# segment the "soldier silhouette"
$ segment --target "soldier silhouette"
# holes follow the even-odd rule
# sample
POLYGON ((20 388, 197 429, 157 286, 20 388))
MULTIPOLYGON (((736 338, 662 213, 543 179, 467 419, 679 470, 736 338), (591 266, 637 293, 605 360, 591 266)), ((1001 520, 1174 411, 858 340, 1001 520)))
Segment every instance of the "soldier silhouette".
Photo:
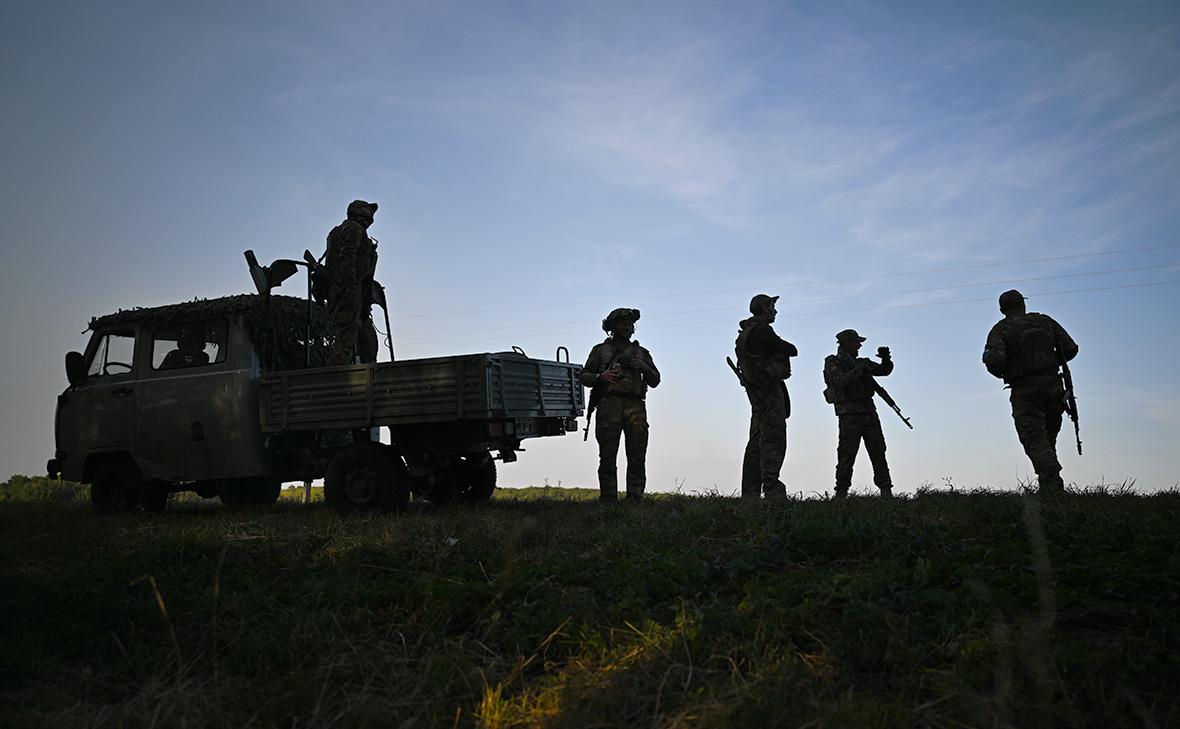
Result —
POLYGON ((592 388, 590 406, 587 417, 596 410, 598 416, 595 426, 595 434, 599 449, 598 474, 601 500, 612 501, 618 498, 617 456, 621 438, 625 437, 627 499, 643 498, 646 482, 645 462, 649 431, 645 399, 647 390, 658 386, 661 378, 649 352, 636 341, 631 340, 640 313, 638 309, 616 308, 602 322, 602 327, 610 336, 591 350, 580 377, 582 384, 592 388))
POLYGON ((988 334, 982 358, 988 372, 1004 381, 1010 389, 1010 401, 1015 428, 1021 443, 1037 474, 1039 491, 1043 493, 1060 493, 1065 490, 1056 449, 1056 442, 1065 409, 1065 391, 1057 368, 1077 356, 1078 346, 1062 326, 1048 315, 1026 311, 1025 298, 1016 290, 1009 290, 999 296, 999 308, 1005 317, 994 325, 988 334))

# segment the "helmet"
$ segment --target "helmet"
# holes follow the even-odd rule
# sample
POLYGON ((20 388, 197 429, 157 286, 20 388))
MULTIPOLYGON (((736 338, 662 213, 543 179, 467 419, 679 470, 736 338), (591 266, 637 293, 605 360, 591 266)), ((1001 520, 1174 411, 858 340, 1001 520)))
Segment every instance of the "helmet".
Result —
POLYGON ((640 312, 638 309, 624 308, 616 308, 609 313, 602 321, 602 327, 604 331, 609 332, 612 330, 612 325, 615 321, 625 319, 629 320, 633 323, 640 318, 640 312))
POLYGON ((999 307, 1001 312, 1012 311, 1020 311, 1024 309, 1024 305, 1025 297, 1018 291, 1013 289, 1006 291, 999 296, 999 307))
POLYGON ((767 308, 775 303, 779 298, 779 296, 770 296, 766 294, 758 294, 753 297, 750 302, 749 309, 750 313, 756 315, 760 314, 767 308))
POLYGON ((347 206, 347 217, 359 217, 372 221, 378 208, 378 204, 374 202, 368 202, 361 200, 355 200, 347 206))
POLYGON ((846 341, 855 341, 862 342, 866 341, 866 338, 860 336, 856 330, 852 329, 846 329, 836 333, 836 339, 838 343, 842 343, 846 341))

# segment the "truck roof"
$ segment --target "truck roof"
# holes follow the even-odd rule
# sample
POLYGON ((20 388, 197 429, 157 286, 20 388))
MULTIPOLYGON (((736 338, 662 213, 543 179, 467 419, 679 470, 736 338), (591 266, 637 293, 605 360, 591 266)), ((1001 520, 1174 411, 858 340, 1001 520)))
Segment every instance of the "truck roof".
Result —
MULTIPOLYGON (((144 322, 165 322, 198 319, 244 312, 256 316, 261 316, 262 297, 256 294, 243 294, 211 299, 197 299, 192 301, 153 307, 140 307, 118 311, 108 315, 92 318, 88 328, 92 330, 112 325, 133 324, 144 322)), ((306 321, 308 302, 304 299, 290 296, 270 295, 271 319, 277 321, 288 320, 302 323, 306 321)), ((321 330, 327 323, 326 313, 323 307, 313 303, 312 308, 313 329, 321 330)))

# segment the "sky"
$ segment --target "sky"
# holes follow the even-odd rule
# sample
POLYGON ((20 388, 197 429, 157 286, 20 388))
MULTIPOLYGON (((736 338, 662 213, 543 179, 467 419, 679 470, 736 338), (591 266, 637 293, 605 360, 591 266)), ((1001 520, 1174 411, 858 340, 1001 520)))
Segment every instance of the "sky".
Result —
MULTIPOLYGON (((0 8, 0 233, 5 259, 0 271, 0 475, 42 472, 53 451, 54 396, 65 387, 63 354, 84 348, 89 318, 119 310, 251 291, 242 251, 250 247, 263 262, 321 250, 352 199, 377 200, 378 278, 388 287, 398 359, 524 348, 533 357, 551 358, 562 344, 580 361, 601 338, 600 320, 616 306, 641 309, 636 335, 664 374, 649 396, 649 490, 736 493, 750 407, 725 361, 753 294, 781 295, 776 332, 797 345, 784 479, 790 492, 810 496, 832 491, 837 420, 822 396, 822 361, 849 326, 867 337, 865 354, 890 345, 897 369, 882 381, 916 426, 910 431, 886 408, 881 413, 897 493, 932 487, 1015 489, 1034 475, 1014 433, 1006 393, 979 360, 1000 292, 1015 287, 1069 330, 1081 347, 1073 366, 1085 454, 1077 456, 1068 424, 1058 443, 1066 481, 1082 486, 1128 481, 1145 492, 1180 485, 1180 326, 1180 6, 1173 2, 631 2, 49 3, 12 0, 0 8)), ((518 461, 500 469, 501 485, 595 486, 597 449, 578 435, 527 441, 518 461)), ((862 450, 853 489, 871 489, 871 468, 862 450)))

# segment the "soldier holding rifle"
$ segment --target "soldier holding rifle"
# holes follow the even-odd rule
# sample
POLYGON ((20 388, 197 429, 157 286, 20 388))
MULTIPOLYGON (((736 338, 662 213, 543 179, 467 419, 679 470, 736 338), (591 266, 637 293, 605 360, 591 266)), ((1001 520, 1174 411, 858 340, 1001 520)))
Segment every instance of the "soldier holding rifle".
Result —
MULTIPOLYGON (((1009 290, 999 296, 999 307, 1004 316, 988 333, 982 360, 988 372, 1001 379, 1009 386, 1013 420, 1019 439, 1037 474, 1040 493, 1063 493, 1064 485, 1056 449, 1056 440, 1062 424, 1063 414, 1068 412, 1077 430, 1078 422, 1072 382, 1067 363, 1078 354, 1078 346, 1060 324, 1047 315, 1026 311, 1025 298, 1017 290, 1009 290)), ((1079 434, 1077 446, 1080 456, 1081 443, 1079 434)))
POLYGON ((587 410, 587 434, 592 416, 597 410, 595 433, 599 448, 599 469, 600 501, 615 501, 618 496, 617 458, 621 438, 625 436, 625 449, 627 461, 626 492, 628 500, 643 498, 646 480, 645 462, 649 428, 646 414, 645 393, 660 384, 660 375, 649 352, 636 341, 631 340, 640 313, 638 309, 619 308, 610 312, 602 322, 602 327, 610 336, 592 349, 580 376, 582 385, 592 388, 587 410))
POLYGON ((833 405, 839 422, 835 493, 837 499, 845 498, 850 488, 855 461, 862 439, 870 457, 874 473, 874 482, 883 497, 892 497, 892 481, 886 457, 886 443, 873 399, 874 394, 880 393, 909 426, 908 421, 884 391, 874 380, 874 376, 888 376, 893 370, 894 366, 888 346, 878 348, 879 363, 857 356, 865 339, 852 329, 846 329, 836 335, 838 350, 836 354, 827 356, 824 364, 825 400, 833 405))

